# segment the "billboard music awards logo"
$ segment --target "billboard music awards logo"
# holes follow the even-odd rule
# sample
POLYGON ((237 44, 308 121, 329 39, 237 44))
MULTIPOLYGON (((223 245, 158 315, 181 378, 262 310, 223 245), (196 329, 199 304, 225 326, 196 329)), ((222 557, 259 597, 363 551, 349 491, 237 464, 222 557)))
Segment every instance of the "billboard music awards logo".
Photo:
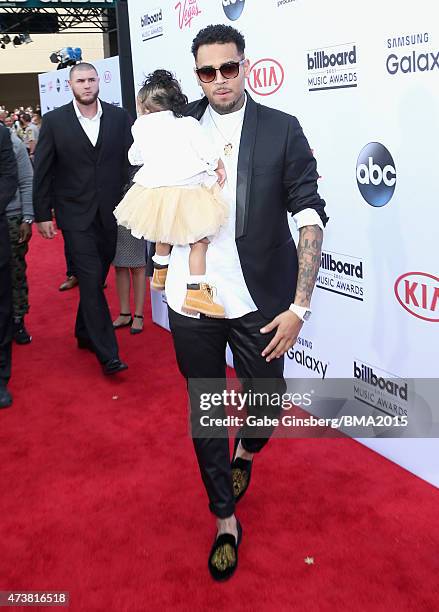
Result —
POLYGON ((182 29, 186 27, 191 28, 192 20, 200 15, 201 11, 198 5, 198 0, 182 0, 176 4, 174 8, 178 13, 178 18, 179 28, 182 29))
POLYGON ((360 301, 364 301, 365 296, 363 263, 360 258, 328 251, 323 251, 322 253, 320 269, 316 281, 316 287, 334 293, 360 301))
POLYGON ((394 193, 396 184, 396 174, 395 163, 392 156, 387 148, 379 142, 370 142, 361 151, 357 161, 357 183, 361 194, 367 203, 375 207, 381 207, 387 204, 391 199, 394 193))
POLYGON ((419 46, 424 47, 430 44, 430 35, 428 32, 396 36, 387 39, 386 44, 387 48, 393 51, 388 55, 386 61, 386 67, 388 74, 392 76, 419 73, 430 73, 439 71, 439 50, 435 49, 431 50, 431 46, 428 50, 422 49, 418 49, 419 46))
POLYGON ((365 404, 385 414, 392 416, 408 416, 408 385, 407 381, 400 378, 375 366, 359 361, 354 361, 353 368, 353 379, 354 398, 360 402, 365 404))
POLYGON ((351 88, 357 87, 358 83, 357 66, 357 46, 353 43, 348 43, 329 47, 320 48, 308 51, 307 56, 308 82, 308 91, 316 91, 351 88))
POLYGON ((434 322, 439 322, 439 277, 433 275, 428 273, 418 272, 409 272, 400 276, 396 281, 394 287, 395 296, 401 306, 413 316, 425 321, 434 322))
POLYGON ((313 343, 311 341, 299 336, 294 346, 287 351, 286 356, 287 358, 301 366, 318 375, 321 379, 325 379, 329 363, 315 357, 308 352, 313 350, 313 343))
POLYGON ((281 87, 284 81, 284 70, 281 64, 276 60, 268 58, 258 60, 252 65, 248 77, 248 85, 251 90, 258 95, 265 96, 271 95, 277 92, 281 87))
POLYGON ((141 33, 143 42, 159 37, 163 35, 163 14, 161 8, 156 8, 145 14, 141 18, 141 33))
POLYGON ((104 72, 104 82, 106 83, 110 83, 112 79, 112 77, 111 72, 107 70, 107 71, 104 72))
POLYGON ((56 83, 56 89, 58 93, 61 91, 61 82, 59 78, 57 78, 56 83))
POLYGON ((223 9, 228 19, 232 21, 236 21, 241 15, 243 11, 245 3, 245 0, 222 0, 223 9))
POLYGON ((68 79, 65 79, 64 82, 64 91, 66 92, 70 91, 70 87, 68 79))
POLYGON ((40 88, 42 94, 45 94, 46 92, 46 85, 45 83, 41 83, 40 88))

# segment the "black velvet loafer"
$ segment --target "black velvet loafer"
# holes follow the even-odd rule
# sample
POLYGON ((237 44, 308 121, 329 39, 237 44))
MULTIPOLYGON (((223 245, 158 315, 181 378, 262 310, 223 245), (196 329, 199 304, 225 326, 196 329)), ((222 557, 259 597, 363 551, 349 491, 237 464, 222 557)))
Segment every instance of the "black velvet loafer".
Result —
POLYGON ((231 465, 233 487, 235 499, 235 502, 238 502, 246 492, 249 486, 251 477, 252 466, 253 460, 246 460, 242 458, 235 458, 236 452, 240 439, 239 434, 237 434, 235 439, 233 457, 231 465))
POLYGON ((238 565, 238 550, 242 537, 242 528, 240 523, 237 519, 237 528, 238 536, 237 541, 233 534, 227 533, 223 533, 216 538, 211 549, 208 562, 208 568, 213 579, 217 581, 225 581, 232 577, 236 570, 238 565))

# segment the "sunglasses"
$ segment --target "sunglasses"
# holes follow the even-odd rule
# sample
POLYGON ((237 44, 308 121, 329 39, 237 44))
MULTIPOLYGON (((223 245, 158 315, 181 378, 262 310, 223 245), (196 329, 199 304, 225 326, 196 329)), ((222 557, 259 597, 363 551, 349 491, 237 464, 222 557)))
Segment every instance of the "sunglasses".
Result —
POLYGON ((243 58, 242 60, 234 62, 233 61, 222 64, 218 69, 211 66, 205 66, 200 68, 194 69, 197 75, 201 82, 206 83, 213 82, 216 78, 216 74, 218 70, 224 79, 232 79, 237 77, 239 73, 240 66, 246 61, 243 58))

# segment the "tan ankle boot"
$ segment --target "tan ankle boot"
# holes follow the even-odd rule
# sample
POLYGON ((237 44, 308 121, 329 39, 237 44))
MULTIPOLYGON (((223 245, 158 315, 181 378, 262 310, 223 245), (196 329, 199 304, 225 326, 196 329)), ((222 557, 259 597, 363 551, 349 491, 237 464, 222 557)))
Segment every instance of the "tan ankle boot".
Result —
POLYGON ((154 268, 153 275, 151 283, 151 287, 156 290, 165 290, 165 283, 167 275, 168 267, 165 268, 154 268))
POLYGON ((224 307, 214 302, 213 295, 214 292, 212 287, 206 283, 200 283, 198 289, 188 289, 186 295, 182 308, 182 311, 190 314, 203 314, 210 317, 217 318, 224 318, 225 314, 224 307))

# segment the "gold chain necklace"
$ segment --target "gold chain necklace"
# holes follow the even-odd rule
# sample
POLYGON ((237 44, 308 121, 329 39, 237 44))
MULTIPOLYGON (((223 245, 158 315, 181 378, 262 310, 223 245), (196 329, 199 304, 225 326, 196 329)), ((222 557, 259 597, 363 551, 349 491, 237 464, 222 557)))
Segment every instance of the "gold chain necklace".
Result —
POLYGON ((214 119, 209 105, 209 113, 212 121, 215 127, 225 142, 224 149, 224 156, 228 156, 232 155, 233 147, 232 140, 241 124, 243 123, 239 120, 230 137, 231 138, 226 138, 214 119))

